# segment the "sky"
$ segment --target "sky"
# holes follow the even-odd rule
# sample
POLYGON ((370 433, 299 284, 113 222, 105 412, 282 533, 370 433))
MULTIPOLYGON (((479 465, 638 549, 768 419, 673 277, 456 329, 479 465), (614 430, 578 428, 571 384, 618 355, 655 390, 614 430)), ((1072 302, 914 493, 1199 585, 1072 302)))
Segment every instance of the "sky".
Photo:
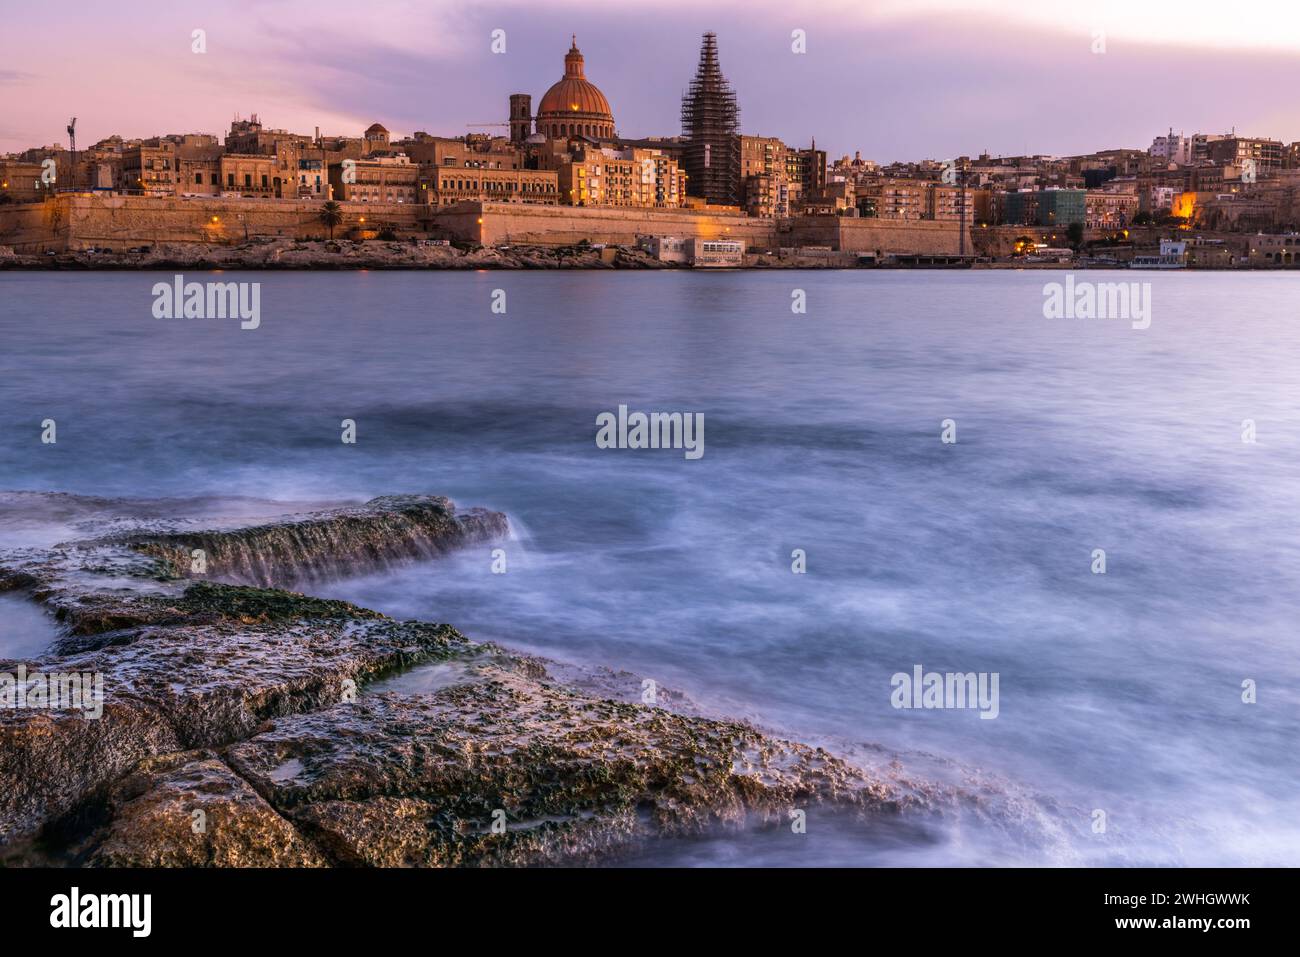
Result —
POLYGON ((587 0, 227 0, 44 4, 0 2, 0 153, 68 141, 63 128, 76 115, 79 146, 116 133, 128 138, 186 132, 224 134, 233 118, 257 113, 266 128, 354 135, 376 120, 398 136, 421 130, 440 135, 503 131, 508 114, 508 94, 530 92, 535 102, 561 74, 570 34, 576 32, 588 75, 609 98, 621 136, 677 135, 681 95, 694 72, 702 32, 717 32, 722 69, 738 93, 742 131, 805 147, 814 138, 833 158, 856 152, 879 162, 972 155, 1069 154, 1118 147, 1146 148, 1162 132, 1227 132, 1300 141, 1300 4, 1293 0, 1254 0, 1237 8, 1217 0, 1034 0, 708 0, 622 0, 606 4, 587 0), (504 53, 493 52, 493 31, 504 31, 504 53), (803 31, 805 53, 794 52, 793 31, 803 31), (196 30, 204 30, 206 52, 194 52, 196 30))

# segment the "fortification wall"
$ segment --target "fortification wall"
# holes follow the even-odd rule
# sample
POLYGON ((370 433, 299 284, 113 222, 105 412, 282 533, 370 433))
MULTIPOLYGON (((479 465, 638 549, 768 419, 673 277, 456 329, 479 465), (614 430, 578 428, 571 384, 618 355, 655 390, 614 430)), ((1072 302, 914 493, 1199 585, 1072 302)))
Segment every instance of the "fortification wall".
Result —
MULTIPOLYGON (((237 244, 248 238, 279 237, 294 239, 326 239, 330 232, 320 220, 321 203, 277 200, 147 197, 79 194, 57 196, 43 203, 0 207, 0 245, 13 246, 18 253, 98 247, 115 250, 156 243, 198 243, 237 244)), ((429 214, 427 208, 414 205, 339 203, 345 222, 334 230, 338 238, 362 224, 369 230, 389 225, 399 230, 420 229, 420 216, 429 214)))
MULTIPOLYGON (((377 204, 339 203, 345 218, 334 234, 341 239, 364 224, 366 231, 384 228, 481 244, 568 245, 582 242, 632 246, 641 235, 735 239, 744 242, 748 250, 822 245, 846 253, 883 254, 956 255, 959 248, 958 226, 952 222, 907 222, 827 216, 777 221, 694 210, 533 206, 518 204, 467 202, 444 208, 415 204, 377 204)), ((96 247, 115 249, 162 243, 236 244, 252 238, 326 239, 329 231, 320 221, 321 202, 64 194, 39 204, 0 206, 0 243, 23 253, 96 247)), ((967 236, 967 253, 974 251, 975 237, 967 236)))
MULTIPOLYGON (((817 216, 794 219, 788 234, 783 234, 782 245, 795 246, 828 246, 833 249, 869 255, 909 254, 920 255, 958 255, 960 247, 959 224, 934 221, 907 221, 835 216, 817 216)), ((972 238, 968 230, 966 253, 972 253, 972 238)))
POLYGON ((648 235, 734 239, 744 241, 747 248, 768 248, 773 245, 774 226, 772 221, 689 210, 600 207, 535 206, 495 203, 462 203, 436 212, 432 221, 455 239, 486 244, 569 245, 583 241, 616 245, 633 245, 639 235, 648 235))
POLYGON ((70 228, 67 204, 58 199, 41 203, 0 205, 0 246, 12 247, 18 253, 41 253, 48 250, 61 251, 67 248, 70 228))

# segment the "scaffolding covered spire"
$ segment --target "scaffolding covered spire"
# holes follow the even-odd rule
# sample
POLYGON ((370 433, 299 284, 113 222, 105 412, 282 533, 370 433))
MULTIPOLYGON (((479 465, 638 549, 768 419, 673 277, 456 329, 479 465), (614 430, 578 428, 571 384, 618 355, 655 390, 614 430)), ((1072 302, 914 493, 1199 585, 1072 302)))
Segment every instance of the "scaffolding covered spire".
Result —
POLYGON ((696 75, 682 101, 681 117, 683 133, 687 141, 683 156, 689 194, 703 198, 712 205, 740 205, 740 181, 739 110, 734 91, 720 70, 716 36, 712 31, 704 33, 696 75))

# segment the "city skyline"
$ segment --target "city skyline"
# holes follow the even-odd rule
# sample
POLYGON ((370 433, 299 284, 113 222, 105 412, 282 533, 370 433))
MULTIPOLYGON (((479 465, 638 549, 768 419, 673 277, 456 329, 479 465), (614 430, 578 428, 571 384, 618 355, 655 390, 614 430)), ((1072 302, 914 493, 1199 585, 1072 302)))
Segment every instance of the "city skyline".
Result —
POLYGON ((857 152, 880 162, 962 155, 1067 155, 1105 148, 1144 148, 1171 124, 1176 132, 1227 132, 1300 140, 1300 124, 1288 100, 1300 72, 1292 51, 1300 48, 1300 19, 1279 5, 1251 21, 1271 29, 1234 27, 1215 39, 1185 22, 1154 24, 1146 14, 1103 3, 1088 21, 1051 2, 1030 13, 988 0, 955 4, 942 0, 872 8, 721 4, 704 15, 672 2, 605 15, 574 6, 542 14, 517 4, 377 4, 384 14, 357 24, 326 15, 334 5, 287 2, 226 10, 160 10, 147 29, 124 31, 104 12, 15 12, 13 36, 28 37, 0 72, 0 94, 6 106, 0 125, 0 153, 65 141, 63 126, 75 114, 80 144, 117 134, 130 138, 185 132, 221 133, 235 114, 259 113, 273 127, 349 134, 377 120, 400 134, 422 130, 449 136, 492 130, 474 124, 505 123, 505 93, 541 94, 557 77, 555 50, 577 32, 592 74, 609 96, 621 136, 677 135, 680 98, 693 74, 701 32, 717 30, 722 69, 739 93, 743 132, 806 144, 814 135, 832 157, 857 152), (1243 98, 1236 82, 1198 83, 1198 76, 1251 76, 1261 93, 1243 98), (119 83, 85 83, 87 63, 111 64, 119 83), (492 30, 505 30, 506 53, 491 53, 492 30), (807 53, 793 53, 790 33, 805 30, 807 53), (191 53, 194 29, 205 30, 206 54, 191 53), (285 29, 280 22, 298 22, 310 8, 309 26, 285 29), (845 63, 861 64, 857 77, 844 77, 845 63), (405 17, 411 31, 391 30, 405 17))

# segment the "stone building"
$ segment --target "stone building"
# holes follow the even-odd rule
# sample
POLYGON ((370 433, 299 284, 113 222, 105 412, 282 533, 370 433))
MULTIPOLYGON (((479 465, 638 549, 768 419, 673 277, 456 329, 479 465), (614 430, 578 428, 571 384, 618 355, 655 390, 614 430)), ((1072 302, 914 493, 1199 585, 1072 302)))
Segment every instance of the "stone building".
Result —
POLYGON ((178 156, 177 196, 218 196, 222 194, 221 153, 211 156, 178 156))
POLYGON ((739 194, 748 215, 760 217, 789 217, 802 196, 802 183, 797 179, 792 180, 790 173, 789 150, 779 138, 740 135, 738 139, 740 162, 740 183, 739 194))
POLYGON ((323 150, 319 150, 314 153, 310 151, 302 152, 297 161, 295 191, 296 197, 300 199, 314 199, 325 200, 329 198, 330 190, 328 179, 329 168, 323 150))
POLYGON ((172 138, 177 144, 177 194, 183 196, 220 196, 222 191, 221 160, 224 150, 215 137, 193 134, 172 138))
POLYGON ((312 138, 304 134, 298 134, 283 130, 266 130, 261 123, 257 114, 252 114, 249 119, 235 119, 225 137, 225 148, 228 152, 244 154, 273 154, 281 144, 306 145, 312 143, 312 138))
POLYGON ((827 183, 827 155, 825 151, 816 149, 815 138, 808 149, 788 147, 786 153, 787 175, 792 183, 798 183, 804 196, 811 196, 824 189, 827 183))
POLYGON ((1085 227, 1092 229, 1123 229, 1131 225, 1140 208, 1140 198, 1135 191, 1109 190, 1087 190, 1085 202, 1085 227))
POLYGON ((660 151, 633 148, 623 149, 575 143, 570 148, 542 154, 539 162, 556 172, 560 203, 577 206, 612 206, 650 208, 676 208, 684 203, 687 179, 675 160, 660 151))
POLYGON ((365 151, 368 154, 383 152, 389 149, 390 133, 385 127, 378 123, 374 123, 364 131, 365 151))
POLYGON ((784 218, 792 215, 802 202, 800 185, 791 182, 783 170, 749 175, 745 178, 743 195, 745 212, 748 216, 767 218, 784 218))
POLYGON ((31 162, 15 159, 0 158, 0 203, 24 203, 40 201, 50 191, 42 185, 41 179, 43 168, 40 162, 31 162))
POLYGON ((491 137, 484 134, 472 134, 457 138, 439 137, 418 131, 411 138, 398 141, 394 145, 418 165, 470 169, 523 169, 527 167, 525 150, 504 137, 491 137))
POLYGON ((122 159, 122 190, 129 193, 158 196, 174 196, 177 192, 177 162, 176 143, 164 138, 153 138, 124 149, 122 159))
POLYGON ((988 191, 969 188, 963 190, 960 186, 930 183, 926 198, 926 219, 943 222, 959 222, 964 218, 968 228, 973 226, 981 209, 987 210, 988 202, 988 191))
POLYGON ((1285 146, 1279 141, 1270 139, 1230 136, 1207 144, 1209 161, 1216 164, 1246 168, 1248 163, 1253 163, 1257 174, 1283 168, 1285 164, 1285 146))
POLYGON ((283 198, 285 178, 276 157, 272 155, 244 154, 224 152, 218 162, 218 174, 222 195, 228 197, 259 198, 283 198))
POLYGON ((914 179, 882 178, 873 182, 860 184, 857 195, 862 202, 860 208, 869 204, 869 208, 874 210, 874 217, 887 220, 919 221, 925 218, 928 210, 927 192, 931 184, 927 181, 914 179))
POLYGON ((403 153, 391 153, 384 154, 372 154, 360 160, 350 160, 330 165, 329 178, 333 199, 346 202, 404 204, 415 203, 420 192, 420 168, 403 153))
POLYGON ((553 170, 536 170, 489 168, 469 168, 428 164, 420 167, 420 184, 421 202, 439 206, 446 206, 465 201, 519 203, 537 205, 555 205, 559 203, 558 174, 553 170))

